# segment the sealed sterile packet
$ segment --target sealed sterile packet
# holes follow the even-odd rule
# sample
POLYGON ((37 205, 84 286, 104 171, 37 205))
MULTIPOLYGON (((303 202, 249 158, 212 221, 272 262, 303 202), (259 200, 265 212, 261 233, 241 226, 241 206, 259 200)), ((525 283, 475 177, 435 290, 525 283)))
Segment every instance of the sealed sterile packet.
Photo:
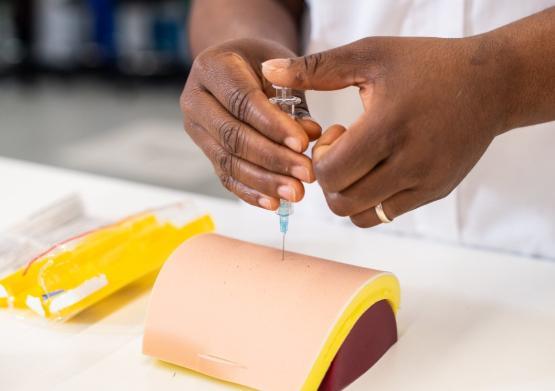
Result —
POLYGON ((214 225, 210 216, 199 212, 193 204, 186 201, 134 214, 116 222, 89 227, 95 223, 81 213, 73 213, 74 219, 58 219, 52 218, 68 207, 68 203, 75 203, 69 209, 76 211, 75 199, 68 198, 65 204, 56 205, 36 220, 49 227, 50 242, 55 237, 54 243, 45 248, 48 240, 38 241, 37 237, 45 237, 48 233, 36 234, 42 230, 34 227, 35 235, 24 236, 20 229, 17 236, 14 229, 3 236, 3 243, 0 247, 0 307, 30 310, 44 318, 61 321, 66 320, 125 286, 159 269, 167 258, 180 243, 197 234, 214 231, 214 225), (61 240, 60 233, 71 234, 61 240), (52 221, 59 221, 55 230, 52 221), (82 228, 77 234, 76 227, 82 228))
POLYGON ((36 255, 42 253, 55 244, 65 239, 90 230, 108 223, 108 221, 93 217, 86 213, 81 197, 75 193, 71 193, 41 208, 9 228, 5 231, 0 233, 0 278, 13 272, 25 264, 36 255))

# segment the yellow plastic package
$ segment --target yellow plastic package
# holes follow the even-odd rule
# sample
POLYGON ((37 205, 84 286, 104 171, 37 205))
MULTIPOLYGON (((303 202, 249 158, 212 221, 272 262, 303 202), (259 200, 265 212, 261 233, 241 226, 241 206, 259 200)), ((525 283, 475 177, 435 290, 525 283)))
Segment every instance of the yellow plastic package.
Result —
POLYGON ((125 286, 159 269, 163 263, 178 245, 192 236, 214 230, 214 223, 209 215, 196 213, 189 204, 180 203, 158 209, 145 211, 122 220, 78 235, 60 242, 45 251, 14 272, 0 279, 0 307, 8 307, 22 309, 29 309, 48 319, 61 321, 66 320, 125 286))

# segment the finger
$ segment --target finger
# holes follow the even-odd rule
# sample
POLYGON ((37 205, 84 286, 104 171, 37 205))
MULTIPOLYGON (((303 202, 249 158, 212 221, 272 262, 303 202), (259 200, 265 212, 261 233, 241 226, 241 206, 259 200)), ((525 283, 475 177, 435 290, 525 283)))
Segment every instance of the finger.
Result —
MULTIPOLYGON (((306 101, 305 95, 303 91, 297 90, 293 90, 293 95, 297 97, 301 100, 301 103, 295 106, 294 114, 296 120, 302 127, 305 131, 310 141, 316 140, 321 134, 322 129, 318 122, 313 119, 310 114, 306 101)), ((272 96, 276 93, 275 89, 273 85, 265 81, 266 86, 265 89, 267 96, 272 96)))
POLYGON ((193 123, 187 123, 189 128, 188 132, 210 160, 214 166, 216 172, 226 188, 237 181, 261 193, 277 199, 281 198, 293 202, 298 202, 304 197, 304 188, 299 180, 289 177, 272 173, 229 153, 204 129, 200 125, 193 123), (231 181, 231 178, 236 181, 231 181))
POLYGON ((313 161, 318 161, 329 148, 347 129, 343 126, 338 124, 334 124, 324 132, 312 149, 312 155, 313 161))
POLYGON ((303 128, 305 131, 310 141, 312 141, 316 140, 321 136, 322 130, 321 126, 313 119, 308 117, 306 117, 297 120, 303 128))
POLYGON ((311 142, 319 138, 322 132, 321 126, 312 118, 304 100, 304 93, 303 96, 303 100, 300 106, 295 107, 295 117, 298 123, 302 126, 311 142))
POLYGON ((210 65, 211 72, 197 70, 200 65, 195 70, 203 85, 232 115, 240 121, 247 123, 270 139, 280 144, 285 145, 294 151, 300 153, 306 150, 309 140, 307 135, 302 126, 272 104, 262 89, 259 81, 251 68, 239 55, 231 53, 217 61, 212 61, 210 65))
POLYGON ((241 183, 228 175, 223 174, 219 176, 220 181, 225 188, 247 203, 256 206, 271 210, 276 210, 279 206, 279 200, 273 197, 270 197, 255 190, 241 183))
POLYGON ((408 176, 400 175, 399 165, 390 159, 374 168, 370 173, 346 189, 340 192, 329 193, 325 193, 326 200, 330 209, 336 214, 340 216, 351 216, 356 215, 374 206, 398 193, 404 189, 408 189, 413 185, 408 176))
MULTIPOLYGON (((223 186, 228 190, 244 201, 254 206, 258 206, 270 210, 275 210, 279 205, 279 199, 264 194, 241 183, 218 168, 216 164, 212 161, 215 171, 223 186)), ((188 133, 193 140, 201 149, 206 155, 209 148, 205 146, 212 142, 211 137, 200 129, 190 121, 186 120, 186 128, 188 133)))
POLYGON ((229 153, 273 172, 294 177, 302 181, 311 182, 315 180, 310 159, 270 140, 248 125, 238 120, 229 113, 212 95, 205 91, 194 92, 195 107, 202 108, 190 110, 189 119, 202 127, 229 153))
MULTIPOLYGON (((429 202, 419 191, 412 189, 402 191, 382 202, 382 207, 387 217, 392 221, 399 216, 429 202)), ((377 215, 374 207, 373 207, 350 217, 351 221, 357 226, 363 228, 369 228, 381 224, 381 222, 377 215)))
POLYGON ((325 192, 338 192, 345 189, 366 175, 378 164, 390 156, 393 148, 394 132, 386 122, 372 116, 367 111, 325 150, 325 154, 320 154, 313 162, 314 171, 319 184, 325 192))
POLYGON ((229 163, 229 165, 235 167, 229 174, 242 183, 252 188, 270 196, 286 200, 292 202, 299 202, 304 196, 304 188, 301 182, 293 178, 269 172, 253 164, 238 158, 236 162, 229 163))
POLYGON ((304 90, 335 90, 364 83, 367 79, 361 69, 362 63, 368 68, 369 64, 365 58, 367 53, 360 49, 360 40, 353 43, 322 52, 307 55, 303 57, 272 59, 262 63, 262 72, 269 81, 277 85, 304 90))

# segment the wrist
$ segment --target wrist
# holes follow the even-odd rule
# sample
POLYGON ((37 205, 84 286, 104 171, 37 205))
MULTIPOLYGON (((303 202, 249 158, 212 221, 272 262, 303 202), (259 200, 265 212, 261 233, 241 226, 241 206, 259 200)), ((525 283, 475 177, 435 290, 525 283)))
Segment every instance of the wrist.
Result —
POLYGON ((523 125, 523 119, 519 107, 519 93, 522 82, 521 77, 522 73, 518 71, 520 62, 518 55, 507 38, 497 31, 494 31, 468 38, 471 48, 469 61, 476 87, 477 99, 480 103, 483 110, 487 110, 492 119, 493 137, 523 125))

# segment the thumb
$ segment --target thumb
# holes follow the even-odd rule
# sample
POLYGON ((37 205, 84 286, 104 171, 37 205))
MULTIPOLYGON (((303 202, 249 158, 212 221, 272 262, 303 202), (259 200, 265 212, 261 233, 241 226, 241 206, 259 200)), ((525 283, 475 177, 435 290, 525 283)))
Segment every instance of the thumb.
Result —
POLYGON ((359 81, 354 79, 358 73, 357 69, 360 65, 353 59, 352 44, 325 51, 295 58, 288 58, 272 59, 262 63, 262 71, 265 77, 273 84, 290 88, 304 90, 320 90, 324 91, 341 89, 353 85, 357 85, 359 81))

